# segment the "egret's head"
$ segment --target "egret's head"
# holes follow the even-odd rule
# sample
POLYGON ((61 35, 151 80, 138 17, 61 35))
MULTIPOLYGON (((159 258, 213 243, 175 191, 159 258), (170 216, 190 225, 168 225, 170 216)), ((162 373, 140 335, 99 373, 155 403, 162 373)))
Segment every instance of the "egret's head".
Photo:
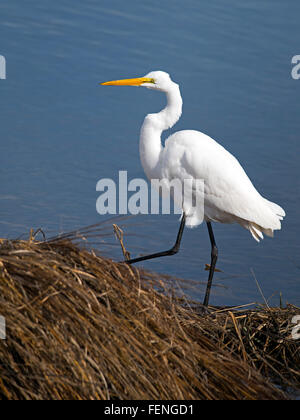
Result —
POLYGON ((102 83, 100 84, 104 85, 127 86, 141 86, 146 87, 150 89, 166 92, 171 88, 171 86, 175 84, 167 73, 162 71, 154 71, 149 73, 143 77, 130 79, 126 79, 118 80, 102 83))

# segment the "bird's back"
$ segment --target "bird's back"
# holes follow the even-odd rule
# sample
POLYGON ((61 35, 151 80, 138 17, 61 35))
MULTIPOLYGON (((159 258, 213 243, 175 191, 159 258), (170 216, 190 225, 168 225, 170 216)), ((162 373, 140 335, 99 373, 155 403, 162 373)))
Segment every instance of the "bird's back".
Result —
MULTIPOLYGON (((186 179, 204 180, 204 216, 206 220, 217 221, 223 223, 231 223, 236 222, 249 229, 255 239, 263 238, 261 231, 272 237, 273 230, 281 228, 280 221, 285 214, 283 209, 275 203, 270 202, 261 196, 255 188, 237 159, 223 147, 207 135, 194 130, 184 130, 171 135, 166 141, 162 155, 160 167, 161 177, 171 180, 178 179, 182 181, 186 179)), ((201 222, 195 212, 188 217, 187 224, 194 227, 201 222)))

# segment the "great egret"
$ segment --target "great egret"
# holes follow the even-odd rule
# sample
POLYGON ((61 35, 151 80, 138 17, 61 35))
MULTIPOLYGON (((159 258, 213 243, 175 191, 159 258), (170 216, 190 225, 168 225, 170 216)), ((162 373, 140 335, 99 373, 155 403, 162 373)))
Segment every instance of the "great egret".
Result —
MULTIPOLYGON (((182 100, 178 84, 174 83, 167 73, 160 71, 151 72, 144 77, 106 82, 101 85, 132 86, 141 86, 163 92, 167 95, 167 105, 160 113, 147 115, 142 126, 140 136, 140 156, 142 165, 146 174, 149 179, 162 179, 171 181, 178 178, 182 183, 186 179, 204 180, 204 219, 207 224, 211 245, 211 261, 206 292, 203 305, 208 305, 213 276, 218 256, 218 252, 212 228, 211 222, 236 223, 249 230, 255 240, 259 242, 263 237, 263 233, 272 237, 274 230, 282 229, 280 221, 285 215, 284 210, 278 205, 262 197, 255 188, 236 158, 214 140, 201 132, 192 130, 179 131, 169 137, 163 147, 161 141, 161 133, 170 128, 178 121, 182 113, 182 100)), ((182 217, 180 227, 175 244, 170 250, 149 255, 127 261, 128 265, 141 261, 176 254, 179 250, 182 237, 185 226, 192 227, 198 226, 203 220, 203 215, 187 203, 182 203, 182 217)), ((197 195, 197 190, 193 192, 197 195)))

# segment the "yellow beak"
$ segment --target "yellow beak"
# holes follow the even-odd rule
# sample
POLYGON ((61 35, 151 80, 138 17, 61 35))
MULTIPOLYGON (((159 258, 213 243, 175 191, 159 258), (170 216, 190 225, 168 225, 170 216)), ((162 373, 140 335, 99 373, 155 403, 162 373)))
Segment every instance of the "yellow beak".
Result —
POLYGON ((136 78, 119 80, 104 82, 106 83, 101 83, 101 85, 112 86, 140 86, 145 83, 155 83, 154 80, 155 79, 150 78, 143 77, 139 78, 136 78))

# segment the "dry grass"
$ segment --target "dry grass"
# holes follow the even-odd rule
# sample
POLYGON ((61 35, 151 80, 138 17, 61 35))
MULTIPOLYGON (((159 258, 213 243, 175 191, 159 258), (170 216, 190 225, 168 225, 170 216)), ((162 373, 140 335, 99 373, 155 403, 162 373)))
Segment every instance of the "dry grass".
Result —
POLYGON ((284 389, 292 389, 300 391, 300 342, 293 339, 292 334, 293 327, 296 326, 291 322, 293 317, 300 314, 300 309, 292 305, 289 305, 285 308, 259 308, 243 311, 234 309, 218 310, 214 310, 210 319, 206 319, 202 321, 202 329, 206 333, 222 348, 239 357, 250 366, 262 373, 263 376, 270 379, 279 386, 284 389), (211 322, 214 317, 215 321, 214 324, 211 322))
POLYGON ((0 340, 0 398, 5 399, 247 399, 287 399, 286 395, 270 383, 270 379, 280 380, 288 385, 299 386, 299 342, 290 339, 290 314, 298 308, 276 309, 243 312, 214 310, 212 314, 203 316, 196 305, 174 295, 168 279, 100 257, 65 240, 39 243, 31 241, 2 241, 0 248, 0 314, 7 319, 7 340, 0 340))

